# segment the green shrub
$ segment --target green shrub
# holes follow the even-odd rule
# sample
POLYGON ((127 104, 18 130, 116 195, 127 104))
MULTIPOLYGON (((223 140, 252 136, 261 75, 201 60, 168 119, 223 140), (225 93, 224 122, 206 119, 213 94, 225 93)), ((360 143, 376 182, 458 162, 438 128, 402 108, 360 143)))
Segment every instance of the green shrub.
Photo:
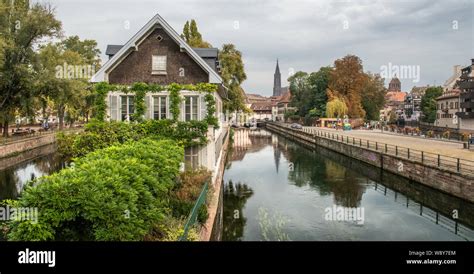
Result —
POLYGON ((58 145, 58 152, 66 157, 80 157, 98 149, 102 149, 115 144, 121 144, 132 140, 136 141, 145 138, 152 138, 156 140, 165 139, 171 139, 184 146, 189 146, 203 144, 207 143, 207 134, 208 126, 206 122, 202 121, 178 122, 175 123, 171 120, 147 120, 141 123, 107 122, 93 121, 85 126, 85 131, 77 134, 66 135, 60 134, 57 139, 58 145))
POLYGON ((179 173, 179 166, 183 159, 184 149, 168 140, 157 141, 145 139, 137 142, 130 142, 95 151, 82 158, 76 160, 74 165, 55 174, 38 179, 34 186, 27 187, 19 200, 19 205, 23 207, 37 207, 39 212, 38 224, 27 221, 12 221, 8 238, 12 240, 142 240, 171 214, 168 198, 174 186, 175 179, 179 173))

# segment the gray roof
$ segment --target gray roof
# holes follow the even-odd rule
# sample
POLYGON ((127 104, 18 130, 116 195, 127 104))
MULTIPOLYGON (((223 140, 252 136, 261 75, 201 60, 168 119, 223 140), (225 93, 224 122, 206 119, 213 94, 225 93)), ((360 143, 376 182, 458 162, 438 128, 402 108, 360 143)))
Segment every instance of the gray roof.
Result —
POLYGON ((194 51, 202 58, 217 58, 218 56, 218 49, 216 48, 193 48, 194 51))
POLYGON ((107 45, 106 51, 105 54, 108 55, 114 55, 124 46, 122 45, 107 45))

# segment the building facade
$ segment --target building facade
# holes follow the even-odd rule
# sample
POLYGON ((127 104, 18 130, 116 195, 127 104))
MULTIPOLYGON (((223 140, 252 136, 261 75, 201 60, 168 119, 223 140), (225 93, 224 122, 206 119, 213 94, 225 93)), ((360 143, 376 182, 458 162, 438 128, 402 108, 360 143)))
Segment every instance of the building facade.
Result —
MULTIPOLYGON (((210 170, 215 171, 221 150, 221 143, 227 131, 226 123, 223 112, 223 101, 226 95, 218 70, 217 57, 217 49, 192 49, 180 36, 158 13, 124 45, 109 46, 106 52, 110 58, 99 71, 92 77, 91 81, 129 86, 137 82, 143 82, 149 84, 157 84, 165 86, 173 83, 184 84, 212 83, 218 85, 218 92, 214 94, 216 105, 216 114, 219 124, 219 129, 209 128, 207 135, 209 142, 207 146, 194 147, 186 148, 185 159, 186 164, 191 168, 204 167, 210 170)), ((107 119, 111 121, 130 121, 135 113, 135 95, 110 89, 107 96, 107 119)), ((179 121, 201 120, 205 118, 207 110, 207 104, 203 93, 190 90, 180 90, 181 100, 179 121)), ((165 90, 161 92, 147 92, 145 98, 145 119, 171 119, 170 100, 169 92, 165 90)))
POLYGON ((469 130, 474 132, 474 57, 471 61, 471 65, 464 68, 462 70, 460 78, 457 82, 457 85, 460 90, 460 110, 456 113, 459 119, 459 125, 461 129, 469 130))

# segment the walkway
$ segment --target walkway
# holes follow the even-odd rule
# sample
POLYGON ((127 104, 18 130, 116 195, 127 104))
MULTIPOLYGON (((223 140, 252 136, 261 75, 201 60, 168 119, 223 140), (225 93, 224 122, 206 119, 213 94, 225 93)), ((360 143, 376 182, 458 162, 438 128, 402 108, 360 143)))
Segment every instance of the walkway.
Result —
POLYGON ((414 137, 405 135, 399 135, 389 134, 368 130, 358 130, 344 131, 325 128, 309 127, 305 127, 305 130, 309 130, 313 129, 335 133, 341 135, 364 139, 376 142, 386 143, 390 145, 408 148, 415 150, 421 150, 427 152, 449 156, 451 157, 474 161, 474 151, 472 150, 463 149, 463 144, 461 143, 444 141, 433 139, 426 139, 418 137, 414 137))

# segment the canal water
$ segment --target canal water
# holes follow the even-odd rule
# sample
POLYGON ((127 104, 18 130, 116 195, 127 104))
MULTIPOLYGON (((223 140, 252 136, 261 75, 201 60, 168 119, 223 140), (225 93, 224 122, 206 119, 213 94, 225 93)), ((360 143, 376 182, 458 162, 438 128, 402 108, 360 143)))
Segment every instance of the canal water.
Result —
POLYGON ((474 239, 474 204, 468 202, 386 172, 361 162, 322 148, 308 148, 274 133, 262 130, 236 130, 228 159, 224 177, 223 204, 223 226, 222 241, 243 241, 342 240, 358 241, 387 240, 470 241, 474 239))
POLYGON ((43 147, 32 150, 13 157, 0 159, 0 200, 9 199, 17 199, 23 189, 28 182, 34 179, 42 176, 51 174, 58 171, 66 166, 66 162, 57 154, 55 145, 48 145, 43 147))

